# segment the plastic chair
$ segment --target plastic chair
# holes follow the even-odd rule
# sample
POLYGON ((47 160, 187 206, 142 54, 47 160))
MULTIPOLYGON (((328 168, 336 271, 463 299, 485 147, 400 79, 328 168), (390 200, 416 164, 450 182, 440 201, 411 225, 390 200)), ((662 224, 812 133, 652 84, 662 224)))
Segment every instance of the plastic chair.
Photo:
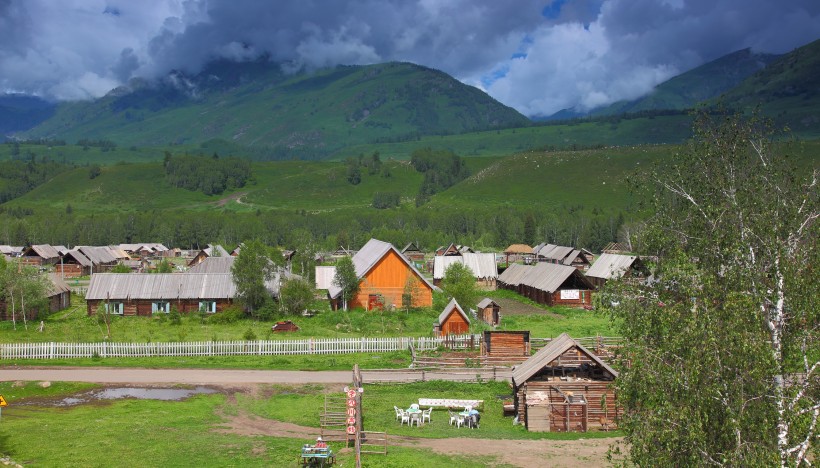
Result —
POLYGON ((458 428, 459 428, 465 424, 465 418, 464 416, 459 414, 457 417, 456 424, 458 428))
POLYGON ((449 425, 453 425, 456 424, 457 418, 457 414, 452 411, 449 411, 448 409, 449 419, 449 425))
POLYGON ((400 425, 402 425, 406 422, 407 422, 409 426, 410 422, 410 416, 406 411, 402 410, 400 410, 401 412, 401 418, 400 425))
POLYGON ((398 420, 401 418, 402 410, 398 408, 398 407, 394 405, 394 409, 396 417, 396 420, 398 420))
POLYGON ((416 423, 416 427, 419 427, 422 419, 422 417, 421 413, 411 413, 410 418, 410 426, 412 426, 414 421, 416 423))
POLYGON ((427 422, 431 422, 431 418, 432 408, 428 408, 428 409, 422 411, 422 422, 423 424, 426 419, 427 422))

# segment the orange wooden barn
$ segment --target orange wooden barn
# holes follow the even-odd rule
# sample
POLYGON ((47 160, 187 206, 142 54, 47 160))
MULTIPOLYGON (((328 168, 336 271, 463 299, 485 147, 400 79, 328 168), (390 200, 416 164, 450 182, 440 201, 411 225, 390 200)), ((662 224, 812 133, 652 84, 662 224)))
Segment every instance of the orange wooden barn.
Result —
MULTIPOLYGON (((392 244, 375 239, 370 239, 352 258, 357 275, 360 281, 358 294, 350 301, 349 308, 363 307, 368 310, 390 306, 397 308, 403 306, 403 295, 408 294, 412 299, 412 307, 432 307, 432 285, 420 273, 392 244)), ((341 290, 338 286, 331 284, 328 290, 332 308, 336 310, 342 305, 341 290)))

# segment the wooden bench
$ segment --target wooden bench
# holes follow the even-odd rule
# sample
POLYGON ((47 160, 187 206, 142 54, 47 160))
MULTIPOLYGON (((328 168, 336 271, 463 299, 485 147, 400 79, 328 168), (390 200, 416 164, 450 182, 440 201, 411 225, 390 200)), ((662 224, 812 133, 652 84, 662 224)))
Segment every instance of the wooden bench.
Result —
POLYGON ((437 408, 464 408, 468 406, 478 409, 483 405, 483 400, 453 399, 442 399, 420 398, 418 401, 420 407, 437 408))

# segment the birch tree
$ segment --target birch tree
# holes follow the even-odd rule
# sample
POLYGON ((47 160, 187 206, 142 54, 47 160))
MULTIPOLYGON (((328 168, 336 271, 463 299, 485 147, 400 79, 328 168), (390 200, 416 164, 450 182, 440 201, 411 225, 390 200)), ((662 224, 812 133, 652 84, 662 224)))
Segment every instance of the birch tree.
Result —
POLYGON ((627 344, 624 352, 630 363, 618 377, 619 401, 626 410, 622 421, 632 461, 638 465, 799 466, 818 458, 818 419, 820 415, 820 328, 818 229, 818 177, 816 157, 799 171, 786 153, 790 146, 772 142, 767 125, 756 118, 698 116, 694 141, 665 168, 653 173, 655 215, 642 233, 644 244, 657 258, 654 280, 641 285, 625 281, 607 286, 612 301, 603 301, 618 319, 627 344))

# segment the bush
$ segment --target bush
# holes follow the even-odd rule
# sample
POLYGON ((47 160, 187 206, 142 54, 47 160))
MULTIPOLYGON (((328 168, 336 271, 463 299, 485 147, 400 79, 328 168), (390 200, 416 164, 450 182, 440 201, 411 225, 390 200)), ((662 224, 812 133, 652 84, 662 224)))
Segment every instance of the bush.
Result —
POLYGON ((176 309, 177 308, 172 306, 170 311, 168 315, 169 321, 171 325, 180 325, 181 323, 182 318, 180 312, 176 309))
POLYGON ((257 339, 257 336, 253 330, 253 329, 249 327, 245 332, 244 331, 243 338, 247 341, 253 341, 257 339))
POLYGON ((236 306, 233 306, 223 311, 212 315, 207 318, 207 323, 218 324, 228 324, 237 322, 245 317, 245 313, 241 308, 236 306))

